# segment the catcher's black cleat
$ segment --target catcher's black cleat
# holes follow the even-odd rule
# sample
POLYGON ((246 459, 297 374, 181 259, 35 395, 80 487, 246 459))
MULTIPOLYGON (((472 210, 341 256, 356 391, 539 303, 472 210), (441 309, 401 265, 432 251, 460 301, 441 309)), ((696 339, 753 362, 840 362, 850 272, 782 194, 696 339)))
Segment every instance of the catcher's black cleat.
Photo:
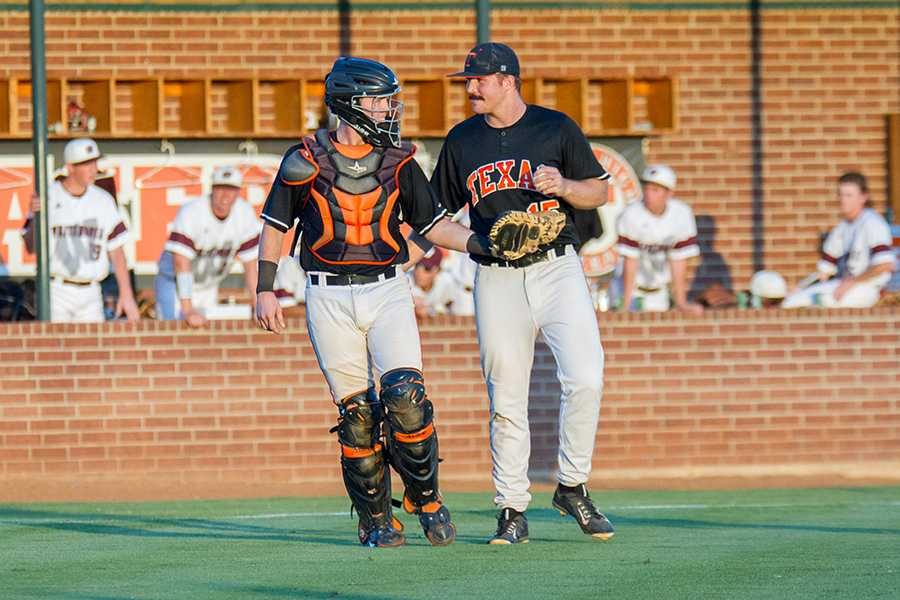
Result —
POLYGON ((559 510, 561 515, 570 515, 574 517, 580 526, 583 532, 605 542, 614 536, 614 528, 608 519, 596 509, 588 494, 585 484, 572 487, 564 486, 560 484, 557 488, 552 501, 553 506, 559 510))
POLYGON ((507 545, 528 542, 528 528, 527 519, 524 513, 515 510, 509 507, 501 509, 498 515, 498 525, 497 530, 494 536, 488 543, 492 545, 507 545))
POLYGON ((440 502, 435 501, 418 508, 404 496, 402 505, 406 512, 417 515, 425 536, 433 546, 445 546, 451 544, 456 538, 456 529, 452 522, 449 510, 440 502))
POLYGON ((397 547, 405 544, 406 540, 404 535, 394 527, 393 520, 385 522, 384 518, 378 518, 367 524, 360 521, 359 526, 359 538, 362 545, 370 547, 377 547, 381 548, 390 547, 397 547))

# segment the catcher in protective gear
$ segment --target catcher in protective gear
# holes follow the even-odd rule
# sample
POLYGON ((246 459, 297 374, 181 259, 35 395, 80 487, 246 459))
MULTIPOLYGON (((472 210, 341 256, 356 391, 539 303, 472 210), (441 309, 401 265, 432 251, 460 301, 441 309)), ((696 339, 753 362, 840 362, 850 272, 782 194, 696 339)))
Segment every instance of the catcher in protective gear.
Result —
POLYGON ((536 213, 531 213, 523 211, 509 210, 504 212, 496 219, 489 233, 492 253, 499 258, 507 260, 515 260, 537 251, 541 245, 549 244, 557 238, 567 223, 565 213, 554 211, 547 211, 536 213))

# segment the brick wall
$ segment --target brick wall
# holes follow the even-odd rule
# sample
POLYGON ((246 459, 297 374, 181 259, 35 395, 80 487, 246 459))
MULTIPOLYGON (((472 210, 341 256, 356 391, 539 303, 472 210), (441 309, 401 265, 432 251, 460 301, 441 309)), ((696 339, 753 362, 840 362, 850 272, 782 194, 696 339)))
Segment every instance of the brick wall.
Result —
MULTIPOLYGON (((671 1, 667 10, 584 9, 494 10, 492 36, 517 48, 527 73, 665 74, 680 78, 680 130, 675 134, 648 139, 647 159, 671 163, 680 176, 679 195, 693 205, 697 214, 709 216, 700 232, 709 254, 720 252, 737 286, 745 286, 753 270, 750 21, 747 10, 693 2, 688 10, 671 1)), ((870 177, 876 207, 884 209, 886 191, 886 113, 900 113, 900 28, 897 8, 823 8, 797 2, 794 7, 762 10, 762 58, 764 233, 766 266, 783 272, 792 281, 813 270, 819 234, 835 223, 834 180, 844 169, 860 169, 870 177)), ((50 75, 83 76, 117 74, 124 76, 171 73, 241 76, 266 73, 323 74, 340 49, 340 24, 337 12, 49 12, 47 16, 47 56, 50 75)), ((369 8, 350 14, 351 51, 386 61, 404 76, 455 71, 475 37, 474 14, 463 10, 380 11, 369 8)), ((0 75, 25 74, 29 69, 27 12, 0 12, 0 75)))
MULTIPOLYGON (((341 491, 336 438, 328 432, 336 417, 301 319, 293 319, 288 334, 277 338, 242 322, 220 322, 196 332, 176 323, 86 325, 0 324, 0 500, 130 498, 296 494, 341 491)), ((900 480, 900 309, 883 307, 869 311, 723 312, 699 319, 668 315, 602 315, 601 324, 607 359, 605 393, 595 456, 594 487, 629 487, 867 482, 900 480)), ((489 489, 487 402, 471 319, 445 318, 421 323, 426 381, 436 408, 442 448, 445 489, 489 489)), ((536 483, 549 481, 555 460, 558 392, 553 361, 547 348, 539 344, 532 377, 533 473, 536 483)))

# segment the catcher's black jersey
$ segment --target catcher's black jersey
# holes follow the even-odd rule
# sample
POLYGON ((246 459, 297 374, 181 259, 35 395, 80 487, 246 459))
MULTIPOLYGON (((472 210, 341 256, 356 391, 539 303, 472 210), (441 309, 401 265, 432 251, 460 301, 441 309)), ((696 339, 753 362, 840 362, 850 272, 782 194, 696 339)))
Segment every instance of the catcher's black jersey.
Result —
MULTIPOLYGON (((594 178, 606 179, 610 177, 596 159, 587 140, 576 123, 564 113, 530 104, 523 117, 507 128, 494 128, 488 125, 483 115, 476 115, 455 126, 448 134, 430 182, 451 215, 469 203, 472 231, 487 236, 496 217, 506 210, 548 210, 557 208, 567 214, 567 224, 553 245, 572 244, 578 247, 580 243, 573 221, 574 208, 562 199, 546 196, 535 189, 532 175, 541 164, 557 168, 563 177, 574 180, 594 178)), ((480 262, 492 262, 480 257, 472 257, 480 262)))
MULTIPOLYGON (((322 204, 311 201, 315 181, 292 185, 281 180, 285 162, 291 154, 300 150, 302 145, 289 149, 270 190, 261 215, 266 223, 286 233, 295 222, 302 235, 299 242, 300 264, 305 271, 344 274, 377 275, 386 271, 394 265, 406 263, 409 256, 406 242, 399 229, 399 222, 405 222, 421 235, 425 235, 446 213, 416 160, 407 159, 400 163, 393 175, 398 193, 395 203, 393 196, 389 198, 386 208, 389 212, 382 221, 382 235, 375 239, 344 239, 340 241, 359 244, 380 242, 380 237, 389 236, 400 248, 389 264, 366 261, 326 261, 315 250, 316 241, 323 238, 322 214, 327 215, 333 207, 329 207, 321 195, 322 204)), ((374 207, 355 202, 344 192, 344 209, 355 221, 366 221, 364 230, 378 227, 380 223, 370 223, 374 207)), ((359 168, 363 158, 358 158, 350 169, 359 168)), ((332 225, 330 235, 334 235, 336 228, 332 225)), ((370 152, 380 152, 375 148, 370 152)))

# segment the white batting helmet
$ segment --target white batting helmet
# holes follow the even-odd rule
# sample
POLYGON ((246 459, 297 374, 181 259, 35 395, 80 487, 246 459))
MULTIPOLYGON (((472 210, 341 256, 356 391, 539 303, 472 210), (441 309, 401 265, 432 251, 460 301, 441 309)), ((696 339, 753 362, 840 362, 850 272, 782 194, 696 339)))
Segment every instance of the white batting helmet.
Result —
POLYGON ((229 166, 220 166, 215 169, 212 175, 212 185, 215 186, 220 185, 241 188, 243 180, 241 171, 237 168, 229 166))
POLYGON ((646 166, 641 177, 641 181, 647 183, 653 183, 674 191, 677 180, 675 172, 671 168, 666 165, 660 164, 646 166))
POLYGON ((780 299, 786 297, 787 293, 787 286, 785 280, 778 272, 763 270, 755 273, 751 279, 750 286, 751 294, 758 297, 768 299, 780 299))

